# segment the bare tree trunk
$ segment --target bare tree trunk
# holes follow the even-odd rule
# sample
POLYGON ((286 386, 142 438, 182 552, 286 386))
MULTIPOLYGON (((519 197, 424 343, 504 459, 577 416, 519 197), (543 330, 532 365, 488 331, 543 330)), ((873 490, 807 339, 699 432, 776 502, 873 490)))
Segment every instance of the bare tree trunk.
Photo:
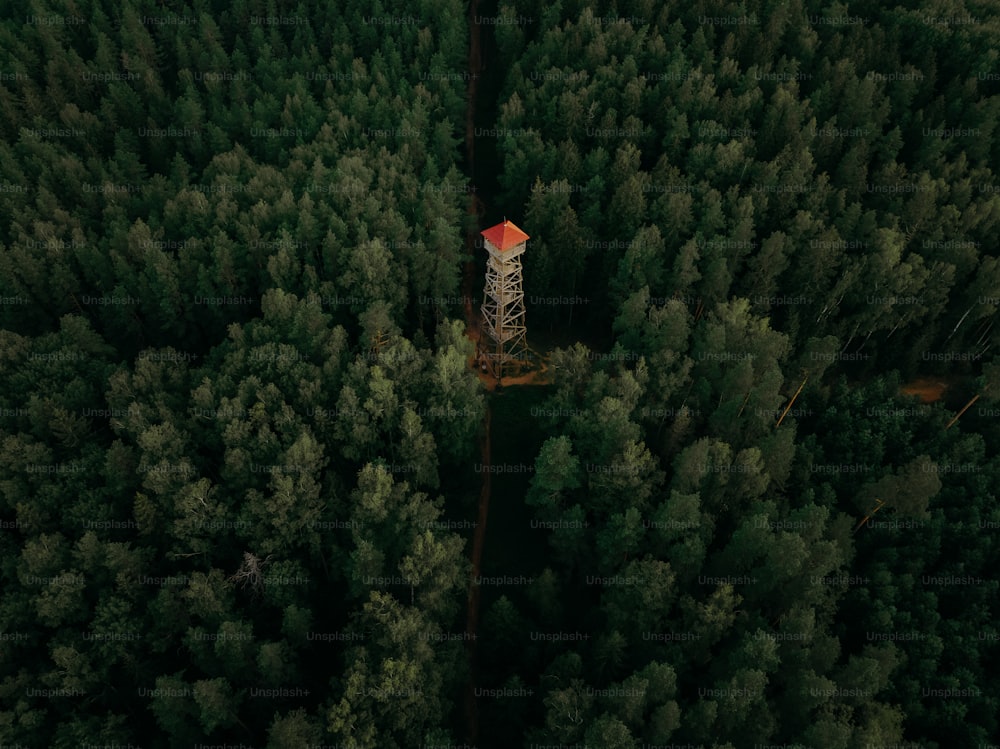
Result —
POLYGON ((977 340, 976 343, 977 346, 981 344, 991 331, 993 326, 993 322, 991 320, 988 325, 985 326, 983 332, 977 340))
POLYGON ((844 347, 840 353, 844 353, 847 349, 852 341, 856 333, 860 323, 855 325, 855 326, 847 342, 844 347))
POLYGON ((949 340, 954 334, 972 311, 973 307, 970 307, 967 311, 962 317, 948 336, 945 340, 949 340))

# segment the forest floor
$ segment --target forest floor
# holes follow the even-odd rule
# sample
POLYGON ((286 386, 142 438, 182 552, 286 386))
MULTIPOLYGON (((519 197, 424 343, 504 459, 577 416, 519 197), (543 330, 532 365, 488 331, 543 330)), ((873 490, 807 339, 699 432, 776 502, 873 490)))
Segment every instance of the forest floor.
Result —
POLYGON ((949 388, 954 384, 949 377, 929 376, 920 376, 900 387, 900 393, 918 397, 924 403, 931 403, 941 400, 949 388))

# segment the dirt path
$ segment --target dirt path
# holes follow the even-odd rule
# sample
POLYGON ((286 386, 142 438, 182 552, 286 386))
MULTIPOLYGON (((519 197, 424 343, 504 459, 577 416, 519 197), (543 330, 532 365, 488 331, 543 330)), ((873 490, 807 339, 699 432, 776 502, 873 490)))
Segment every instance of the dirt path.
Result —
MULTIPOLYGON (((469 670, 469 676, 464 697, 467 742, 475 747, 479 733, 479 718, 475 690, 477 679, 477 649, 476 637, 479 615, 479 586, 475 583, 479 576, 490 495, 490 410, 487 404, 483 435, 480 442, 482 481, 477 518, 471 551, 472 575, 469 586, 466 623, 466 642, 469 670)), ((482 68, 480 30, 477 22, 479 0, 471 0, 469 10, 469 23, 470 37, 465 146, 469 178, 474 181, 475 129, 476 98, 480 72, 482 68)), ((483 207, 472 183, 468 208, 469 222, 465 240, 467 257, 463 270, 463 297, 467 336, 475 342, 479 339, 478 316, 471 303, 475 279, 475 249, 483 207)))
POLYGON ((907 395, 916 396, 924 403, 931 403, 940 400, 954 383, 943 377, 935 377, 921 376, 901 386, 900 393, 907 395))
POLYGON ((481 563, 491 491, 491 456, 490 433, 491 409, 487 406, 484 430, 480 443, 482 482, 471 556, 472 568, 467 604, 466 643, 470 674, 465 697, 465 707, 467 727, 467 741, 474 747, 478 741, 479 729, 479 718, 475 690, 477 670, 477 638, 480 598, 480 588, 477 581, 481 573, 481 563))

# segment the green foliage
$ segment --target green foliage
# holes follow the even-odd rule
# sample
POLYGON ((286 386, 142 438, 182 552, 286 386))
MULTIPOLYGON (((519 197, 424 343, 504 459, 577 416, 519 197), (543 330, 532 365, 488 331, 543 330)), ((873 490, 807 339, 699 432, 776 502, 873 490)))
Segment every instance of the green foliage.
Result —
POLYGON ((481 744, 888 746, 985 746, 997 735, 995 486, 1000 485, 996 303, 1000 265, 991 249, 999 228, 995 20, 983 7, 874 8, 863 24, 841 22, 859 11, 841 3, 635 4, 503 2, 480 28, 480 77, 467 77, 470 8, 451 0, 412 5, 213 3, 40 5, 0 17, 0 740, 27 746, 257 744, 278 747, 337 743, 374 749, 459 743, 475 706, 481 744), (469 364, 477 351, 457 308, 470 292, 461 244, 479 209, 516 215, 532 236, 524 266, 528 298, 579 297, 581 304, 529 304, 528 321, 564 346, 549 353, 544 405, 516 427, 532 439, 492 447, 534 469, 531 477, 472 475, 488 410, 517 409, 516 398, 487 392, 469 364), (467 641, 471 536, 451 531, 486 481, 493 484, 482 571, 507 547, 527 585, 480 586, 479 641, 467 641), (900 396, 901 385, 921 375, 949 386, 933 405, 900 396), (459 151, 462 135, 483 125, 501 134, 473 160, 459 151), (488 685, 520 695, 463 703, 465 688, 488 685), (302 689, 270 699, 252 689, 302 689), (967 13, 975 24, 930 22, 967 13))

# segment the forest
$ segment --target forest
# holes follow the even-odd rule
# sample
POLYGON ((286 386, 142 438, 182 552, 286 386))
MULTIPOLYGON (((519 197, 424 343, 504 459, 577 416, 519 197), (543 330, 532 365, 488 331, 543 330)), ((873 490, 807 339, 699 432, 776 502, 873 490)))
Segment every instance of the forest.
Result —
POLYGON ((1000 595, 1000 358, 1000 256, 1000 11, 976 0, 910 0, 892 7, 814 0, 563 0, 271 1, 256 0, 17 0, 0 8, 0 747, 455 749, 463 748, 722 749, 980 749, 1000 743, 1000 595), (530 235, 523 258, 528 338, 547 362, 545 382, 496 388, 474 365, 486 251, 469 238, 508 217, 530 235))

